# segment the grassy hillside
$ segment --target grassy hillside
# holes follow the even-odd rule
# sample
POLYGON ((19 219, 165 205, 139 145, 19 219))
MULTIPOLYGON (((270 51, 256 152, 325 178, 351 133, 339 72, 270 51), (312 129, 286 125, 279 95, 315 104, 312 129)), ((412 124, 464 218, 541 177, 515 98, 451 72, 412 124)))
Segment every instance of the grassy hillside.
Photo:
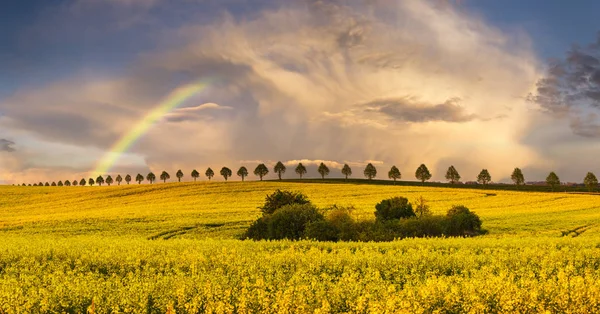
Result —
POLYGON ((91 234, 140 237, 231 238, 241 233, 259 214, 257 207, 263 203, 265 195, 277 189, 288 189, 304 192, 318 206, 340 205, 356 207, 354 214, 357 219, 373 219, 374 206, 381 200, 393 196, 404 196, 413 201, 421 195, 428 200, 434 212, 443 213, 453 204, 463 204, 479 214, 491 235, 530 234, 560 235, 561 231, 587 226, 593 231, 600 222, 600 197, 595 195, 578 195, 562 193, 545 193, 471 189, 437 188, 433 187, 335 183, 329 184, 267 181, 269 182, 210 182, 90 187, 0 187, 0 233, 71 235, 91 234))

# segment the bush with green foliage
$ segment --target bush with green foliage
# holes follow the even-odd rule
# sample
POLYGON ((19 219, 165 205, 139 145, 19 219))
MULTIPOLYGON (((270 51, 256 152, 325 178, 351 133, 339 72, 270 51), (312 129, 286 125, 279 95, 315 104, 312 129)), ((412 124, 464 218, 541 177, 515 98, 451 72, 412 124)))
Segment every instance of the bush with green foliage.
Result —
POLYGON ((286 205, 295 204, 299 204, 301 205, 306 204, 310 204, 310 200, 303 194, 299 192, 287 191, 282 191, 278 189, 273 194, 267 195, 265 201, 264 205, 260 208, 263 214, 273 214, 277 209, 282 207, 286 205))
POLYGON ((406 198, 402 197, 393 197, 395 198, 386 199, 377 204, 375 213, 376 221, 384 221, 391 220, 414 217, 415 213, 411 205, 406 198))
POLYGON ((478 215, 472 212, 466 207, 462 205, 455 205, 448 211, 446 216, 447 220, 446 235, 451 236, 471 236, 479 234, 482 232, 481 227, 482 223, 478 215))

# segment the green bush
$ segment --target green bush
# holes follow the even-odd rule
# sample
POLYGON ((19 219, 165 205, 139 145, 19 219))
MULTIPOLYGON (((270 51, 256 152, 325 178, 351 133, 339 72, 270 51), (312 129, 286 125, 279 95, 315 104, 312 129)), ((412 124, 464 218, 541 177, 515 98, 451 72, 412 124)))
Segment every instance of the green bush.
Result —
POLYGON ((319 221, 315 223, 311 223, 306 230, 306 238, 322 241, 353 241, 357 240, 357 235, 356 224, 350 213, 352 208, 334 206, 326 211, 326 217, 324 221, 319 221))
POLYGON ((305 234, 305 238, 313 240, 322 241, 331 241, 335 242, 339 241, 339 234, 340 232, 338 228, 330 222, 326 220, 322 220, 320 221, 312 222, 306 227, 305 234))
POLYGON ((299 204, 301 205, 306 204, 310 204, 310 200, 303 194, 299 192, 286 191, 282 191, 278 189, 273 193, 271 195, 267 195, 263 207, 260 207, 261 211, 265 214, 269 215, 274 213, 278 209, 284 206, 294 204, 299 204))
POLYGON ((309 204, 294 204, 281 207, 271 215, 268 225, 269 237, 271 239, 300 239, 304 237, 306 226, 311 223, 324 220, 324 216, 319 212, 317 208, 309 204))
POLYGON ((269 232, 268 234, 269 226, 269 216, 264 216, 253 222, 245 233, 243 237, 244 238, 256 240, 265 239, 269 239, 269 232))
POLYGON ((448 221, 447 222, 446 235, 451 236, 472 236, 477 235, 482 233, 481 227, 482 223, 478 215, 472 212, 466 207, 462 205, 455 205, 448 211, 446 217, 448 221))
POLYGON ((388 199, 383 200, 376 205, 376 209, 375 216, 377 221, 380 222, 391 220, 414 217, 415 214, 411 205, 406 198, 402 197, 396 197, 388 199))

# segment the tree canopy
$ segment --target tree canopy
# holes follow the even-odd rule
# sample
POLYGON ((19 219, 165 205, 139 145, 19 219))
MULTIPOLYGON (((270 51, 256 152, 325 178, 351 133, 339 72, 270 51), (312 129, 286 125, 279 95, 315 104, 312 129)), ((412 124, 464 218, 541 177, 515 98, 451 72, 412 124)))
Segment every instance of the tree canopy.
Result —
POLYGON ((318 170, 319 174, 323 177, 321 178, 324 179, 324 177, 328 175, 330 171, 328 167, 322 162, 321 162, 318 168, 318 170))
POLYGON ((588 172, 585 177, 584 179, 584 183, 591 193, 594 189, 598 187, 598 180, 594 173, 590 172, 588 172))
POLYGON ((232 173, 231 169, 227 168, 228 167, 224 167, 220 170, 220 174, 224 177, 225 181, 227 181, 229 177, 233 176, 232 175, 232 173))
POLYGON ((142 184, 140 183, 144 180, 144 176, 138 173, 136 176, 136 181, 139 183, 137 184, 142 184))
POLYGON ((303 175, 307 173, 307 170, 305 166, 301 163, 299 163, 297 167, 295 169, 295 173, 299 175, 300 177, 301 180, 303 176, 303 175))
POLYGON ((511 175, 511 179, 515 185, 520 186, 524 184, 525 183, 525 179, 523 174, 520 168, 515 168, 512 173, 511 175))
POLYGON ((151 173, 148 173, 146 177, 147 181, 151 182, 149 183, 152 184, 156 179, 156 177, 154 173, 153 172, 149 172, 151 173))
POLYGON ((211 180, 214 175, 214 171, 209 167, 206 171, 205 174, 208 179, 211 180))
POLYGON ((388 178, 393 179, 395 184, 396 180, 397 180, 401 178, 401 174, 398 168, 394 165, 393 165, 389 171, 388 174, 388 178))
POLYGON ((115 180, 118 184, 119 186, 120 184, 123 180, 123 179, 119 173, 115 179, 115 180))
POLYGON ((113 182, 113 179, 109 174, 106 179, 106 183, 110 186, 113 182))
POLYGON ((285 173, 286 169, 285 165, 280 161, 278 161, 276 165, 274 167, 274 172, 278 174, 278 179, 281 180, 282 178, 282 174, 285 173))
POLYGON ((348 177, 352 175, 352 171, 349 165, 345 163, 341 171, 344 176, 347 181, 348 177))
POLYGON ((237 175, 241 177, 242 181, 244 181, 244 179, 247 175, 248 177, 248 171, 246 167, 242 166, 242 168, 241 166, 237 172, 237 175))
POLYGON ((181 182, 181 179, 184 175, 181 169, 179 169, 176 174, 177 179, 178 177, 178 182, 181 182))
POLYGON ((170 179, 170 175, 165 171, 163 171, 160 176, 160 179, 163 180, 164 183, 166 183, 166 180, 170 179))
POLYGON ((254 171, 254 174, 259 177, 262 182, 263 178, 263 177, 267 175, 269 171, 265 164, 262 163, 258 165, 257 166, 254 171))
POLYGON ((376 177, 377 173, 377 171, 373 164, 372 163, 368 163, 368 164, 365 168, 364 172, 364 176, 370 180, 372 180, 372 178, 376 177))
POLYGON ((481 184, 486 185, 490 183, 491 181, 491 176, 487 169, 482 169, 477 178, 477 182, 481 184))
POLYGON ((415 176, 415 177, 423 183, 426 181, 430 180, 432 176, 429 170, 425 164, 421 164, 416 171, 415 176))
POLYGON ((131 184, 129 183, 133 180, 132 179, 131 175, 127 174, 125 177, 125 180, 127 184, 131 184))
POLYGON ((193 169, 192 173, 191 171, 191 176, 194 180, 196 183, 197 177, 198 179, 200 175, 199 173, 196 169, 193 169))
POLYGON ((96 184, 98 184, 100 186, 105 182, 103 177, 102 176, 98 176, 96 179, 96 184))
POLYGON ((551 186, 552 191, 554 191, 556 186, 559 186, 561 183, 559 178, 555 172, 549 172, 551 173, 547 176, 546 181, 547 185, 551 186))
POLYGON ((452 184, 454 184, 460 181, 461 177, 458 172, 452 164, 448 169, 445 178, 452 184))

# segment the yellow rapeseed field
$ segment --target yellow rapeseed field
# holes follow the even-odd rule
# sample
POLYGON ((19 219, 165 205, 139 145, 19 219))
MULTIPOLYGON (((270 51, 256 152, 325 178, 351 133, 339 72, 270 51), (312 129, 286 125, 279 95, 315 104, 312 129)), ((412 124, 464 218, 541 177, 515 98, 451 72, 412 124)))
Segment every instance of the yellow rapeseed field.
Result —
POLYGON ((557 193, 541 193, 359 184, 270 182, 208 182, 98 187, 0 187, 0 313, 409 313, 600 313, 600 196, 557 193), (411 200, 424 196, 436 213, 443 213, 453 204, 465 205, 478 214, 489 234, 470 239, 407 239, 386 243, 321 243, 309 241, 251 242, 236 239, 259 214, 258 208, 267 194, 279 188, 304 192, 317 206, 342 205, 355 207, 353 214, 358 219, 373 219, 374 204, 387 197, 404 196, 411 200))

